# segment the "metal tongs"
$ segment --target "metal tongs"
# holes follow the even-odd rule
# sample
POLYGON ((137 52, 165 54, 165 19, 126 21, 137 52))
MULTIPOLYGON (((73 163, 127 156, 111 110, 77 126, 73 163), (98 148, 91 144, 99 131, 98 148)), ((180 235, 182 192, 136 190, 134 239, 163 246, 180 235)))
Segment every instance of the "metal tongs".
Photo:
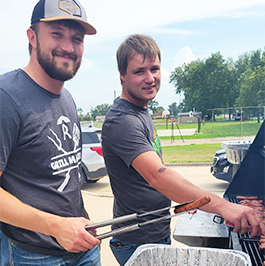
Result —
POLYGON ((95 237, 99 239, 103 239, 107 238, 111 236, 115 236, 120 234, 136 230, 143 226, 160 221, 168 219, 198 208, 198 206, 194 206, 192 203, 196 201, 194 200, 185 203, 168 207, 156 210, 143 213, 140 214, 136 213, 123 216, 119 217, 109 220, 97 223, 92 224, 85 227, 87 231, 94 229, 102 227, 119 223, 126 222, 144 217, 153 214, 173 208, 174 208, 174 213, 176 214, 171 214, 157 218, 149 220, 150 221, 141 222, 134 224, 118 228, 109 232, 105 233, 95 236, 95 237), (191 204, 190 205, 192 206, 185 206, 187 205, 191 204))
MULTIPOLYGON (((224 224, 231 228, 234 228, 234 224, 231 223, 225 220, 225 219, 218 215, 215 215, 213 218, 213 222, 214 222, 218 224, 224 224)), ((252 232, 252 228, 250 225, 248 228, 248 232, 252 232)), ((260 235, 263 233, 259 232, 260 235)))

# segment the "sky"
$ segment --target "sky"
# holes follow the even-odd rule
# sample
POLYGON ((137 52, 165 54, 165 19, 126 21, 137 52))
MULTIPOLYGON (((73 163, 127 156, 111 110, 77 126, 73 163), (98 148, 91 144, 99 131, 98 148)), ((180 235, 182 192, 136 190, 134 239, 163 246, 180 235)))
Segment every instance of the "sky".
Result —
MULTIPOLYGON (((184 1, 174 0, 136 0, 132 1, 120 0, 79 0, 86 10, 88 21, 98 30, 96 35, 86 35, 84 43, 85 47, 81 68, 73 79, 65 82, 65 86, 71 93, 76 103, 77 107, 82 109, 85 114, 98 105, 105 104, 113 104, 114 96, 118 96, 122 93, 116 59, 116 51, 120 44, 131 34, 145 34, 152 37, 157 43, 160 48, 162 57, 161 66, 162 79, 160 91, 155 99, 165 110, 175 101, 178 105, 183 99, 183 95, 176 94, 174 86, 169 83, 170 74, 177 67, 198 59, 203 60, 209 58, 213 53, 220 52, 224 59, 233 58, 234 62, 238 56, 258 49, 265 50, 265 0, 224 0, 220 1, 204 0, 188 0, 184 1)), ((0 74, 19 68, 25 67, 29 63, 28 42, 26 31, 30 25, 31 14, 37 0, 9 1, 0 0, 2 8, 0 19, 0 74)))

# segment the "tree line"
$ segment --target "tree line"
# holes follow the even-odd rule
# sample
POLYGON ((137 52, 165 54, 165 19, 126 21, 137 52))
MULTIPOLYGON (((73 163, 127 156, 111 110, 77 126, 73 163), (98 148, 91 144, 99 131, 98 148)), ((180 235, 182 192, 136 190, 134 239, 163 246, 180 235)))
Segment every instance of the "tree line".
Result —
POLYGON ((90 111, 85 114, 83 112, 82 108, 78 108, 77 110, 80 121, 91 121, 95 120, 97 116, 105 116, 109 109, 110 109, 111 105, 107 104, 102 104, 95 107, 96 108, 91 108, 90 111))
MULTIPOLYGON (((109 109, 110 109, 111 105, 107 104, 102 104, 95 107, 96 108, 91 108, 90 111, 85 114, 82 108, 78 108, 77 110, 80 121, 95 121, 97 116, 105 116, 109 109)), ((172 105, 169 105, 168 108, 169 111, 171 116, 177 116, 177 115, 181 110, 181 103, 178 107, 176 103, 172 103, 172 105)), ((159 105, 157 101, 153 100, 152 99, 149 103, 149 110, 151 110, 153 114, 154 113, 159 110, 166 110, 161 106, 157 106, 159 105)))
POLYGON ((265 52, 260 49, 240 55, 236 61, 231 58, 226 59, 218 52, 214 53, 208 58, 204 60, 199 59, 190 63, 177 67, 171 74, 170 81, 176 89, 176 93, 184 93, 184 99, 182 105, 184 111, 189 111, 195 109, 202 112, 203 116, 207 115, 211 118, 211 113, 210 109, 219 108, 234 108, 239 107, 256 106, 261 107, 259 111, 263 112, 263 106, 265 106, 265 52))

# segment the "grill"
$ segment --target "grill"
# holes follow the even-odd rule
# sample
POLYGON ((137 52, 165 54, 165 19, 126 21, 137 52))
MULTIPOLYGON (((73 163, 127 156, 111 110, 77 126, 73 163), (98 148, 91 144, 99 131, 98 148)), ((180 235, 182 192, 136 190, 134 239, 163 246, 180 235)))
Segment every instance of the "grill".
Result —
MULTIPOLYGON (((194 224, 189 224, 189 219, 186 217, 179 217, 176 229, 174 233, 174 238, 179 241, 191 246, 204 246, 219 248, 227 248, 247 253, 250 257, 253 266, 263 266, 263 262, 265 261, 265 255, 259 251, 259 238, 252 239, 249 233, 242 235, 235 233, 223 224, 219 225, 213 224, 212 221, 213 215, 198 211, 200 215, 197 216, 196 221, 197 227, 200 228, 199 231, 185 232, 183 233, 184 228, 193 228, 194 224), (205 227, 206 226, 215 227, 216 233, 212 236, 208 236, 209 228, 205 227), (207 222, 204 221, 206 218, 207 222)), ((257 196, 259 200, 263 200, 263 204, 265 204, 265 122, 263 122, 253 142, 250 146, 243 160, 240 165, 235 165, 235 169, 233 178, 226 190, 223 197, 228 201, 239 204, 239 200, 235 196, 257 196)))
MULTIPOLYGON (((235 250, 242 251, 246 253, 250 256, 253 266, 257 266, 261 265, 262 266, 263 261, 265 261, 265 255, 261 253, 260 252, 258 248, 259 248, 259 238, 252 238, 250 237, 250 233, 247 233, 243 235, 235 233, 231 231, 230 233, 231 241, 231 248, 235 250)), ((227 196, 226 199, 231 202, 238 203, 240 202, 234 197, 231 197, 227 196)), ((264 199, 264 198, 259 197, 259 199, 265 200, 264 199)))
MULTIPOLYGON (((234 176, 232 181, 224 194, 224 199, 238 204, 239 202, 236 198, 237 195, 250 196, 256 196, 265 203, 265 133, 265 123, 264 121, 255 139, 251 145, 235 175, 234 176)), ((232 248, 238 250, 246 252, 250 257, 253 265, 261 266, 264 260, 265 262, 265 255, 260 253, 258 249, 259 245, 259 238, 255 239, 250 238, 250 234, 249 233, 242 235, 231 232, 231 240, 232 248)))

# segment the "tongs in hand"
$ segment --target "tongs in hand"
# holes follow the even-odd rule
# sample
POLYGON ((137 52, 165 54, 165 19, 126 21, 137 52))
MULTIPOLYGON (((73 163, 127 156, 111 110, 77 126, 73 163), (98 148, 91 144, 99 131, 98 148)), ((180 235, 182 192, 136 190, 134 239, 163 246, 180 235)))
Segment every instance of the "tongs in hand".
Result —
MULTIPOLYGON (((226 221, 225 219, 218 215, 215 215, 213 218, 213 222, 217 223, 218 224, 224 224, 231 228, 234 228, 234 224, 229 222, 230 221, 226 221)), ((248 231, 248 232, 252 233, 252 228, 249 224, 248 231)), ((259 232, 259 236, 260 235, 263 233, 259 232)))
POLYGON ((114 236, 136 230, 143 226, 153 223, 171 218, 200 207, 210 202, 211 199, 209 197, 205 197, 198 200, 191 201, 181 204, 160 209, 143 213, 141 214, 136 213, 123 216, 119 217, 109 220, 97 223, 92 224, 85 227, 87 231, 91 230, 109 225, 126 222, 144 217, 156 213, 174 208, 174 213, 172 216, 171 214, 150 220, 149 221, 141 222, 116 229, 106 233, 100 234, 95 237, 99 239, 104 239, 109 237, 114 236))

